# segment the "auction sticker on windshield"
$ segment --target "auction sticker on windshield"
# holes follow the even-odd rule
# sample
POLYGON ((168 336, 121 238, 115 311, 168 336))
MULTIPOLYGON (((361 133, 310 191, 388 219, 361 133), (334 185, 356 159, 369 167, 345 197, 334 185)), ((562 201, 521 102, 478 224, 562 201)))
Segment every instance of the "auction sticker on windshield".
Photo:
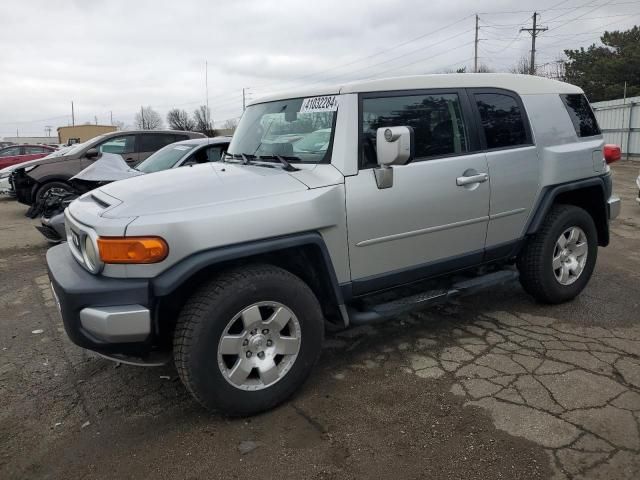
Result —
POLYGON ((337 96, 333 95, 331 96, 325 96, 306 98, 303 100, 301 108, 299 113, 323 112, 336 111, 338 107, 338 100, 337 96))

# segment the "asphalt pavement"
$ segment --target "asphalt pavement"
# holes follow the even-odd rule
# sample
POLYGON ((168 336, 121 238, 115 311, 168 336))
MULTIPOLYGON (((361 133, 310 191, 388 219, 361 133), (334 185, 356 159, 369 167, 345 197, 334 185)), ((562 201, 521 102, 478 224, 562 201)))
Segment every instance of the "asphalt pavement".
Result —
POLYGON ((637 479, 640 475, 640 206, 635 201, 639 163, 622 163, 614 167, 614 189, 623 199, 622 215, 612 223, 612 245, 600 250, 595 273, 586 290, 574 302, 552 307, 536 304, 516 283, 372 327, 360 327, 328 336, 322 359, 303 389, 291 400, 271 412, 245 419, 231 419, 205 412, 184 390, 173 367, 143 368, 117 364, 75 347, 66 337, 49 288, 44 260, 47 244, 24 214, 26 207, 0 197, 0 479, 150 478, 407 479, 429 478, 492 479, 637 479))

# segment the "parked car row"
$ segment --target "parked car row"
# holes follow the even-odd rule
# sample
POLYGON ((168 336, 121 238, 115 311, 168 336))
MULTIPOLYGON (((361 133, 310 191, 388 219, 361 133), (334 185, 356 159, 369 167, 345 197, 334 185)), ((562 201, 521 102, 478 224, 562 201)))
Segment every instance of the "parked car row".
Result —
MULTIPOLYGON (((598 123, 581 88, 535 76, 495 74, 459 74, 380 79, 293 94, 285 92, 248 104, 222 162, 190 163, 187 143, 166 147, 138 168, 156 172, 106 184, 70 204, 64 212, 68 242, 48 250, 47 262, 54 295, 68 335, 75 344, 117 361, 150 366, 173 361, 186 388, 204 407, 234 415, 254 414, 281 403, 302 385, 320 356, 325 329, 371 324, 457 296, 519 279, 525 291, 542 303, 555 304, 572 300, 585 288, 595 268, 598 249, 609 244, 609 221, 620 213, 620 200, 614 195, 609 163, 619 159, 618 147, 606 147, 598 123), (165 169, 186 161, 191 168, 165 169)), ((32 181, 44 184, 40 173, 32 181)))
POLYGON ((42 214, 41 225, 38 229, 49 241, 56 243, 62 241, 66 238, 64 218, 64 210, 69 203, 80 195, 103 185, 120 180, 154 172, 203 163, 219 161, 222 155, 227 149, 230 141, 230 137, 223 136, 211 138, 196 138, 170 144, 162 148, 134 167, 127 164, 120 155, 109 153, 102 153, 100 158, 69 180, 70 190, 64 189, 51 189, 43 198, 40 209, 35 216, 42 214))

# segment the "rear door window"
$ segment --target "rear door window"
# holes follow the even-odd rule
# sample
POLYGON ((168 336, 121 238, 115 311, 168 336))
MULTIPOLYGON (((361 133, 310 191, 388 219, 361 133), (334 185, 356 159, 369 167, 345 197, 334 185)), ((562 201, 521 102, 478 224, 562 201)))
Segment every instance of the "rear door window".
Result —
POLYGON ((601 134, 596 118, 590 105, 584 94, 569 94, 567 95, 560 95, 566 108, 578 137, 585 137, 596 136, 601 134))
POLYGON ((176 141, 177 135, 169 134, 140 134, 140 145, 138 151, 141 152, 154 152, 176 141))
POLYGON ((461 103, 457 93, 440 93, 436 94, 379 96, 374 98, 362 98, 362 122, 361 126, 363 167, 377 165, 376 148, 377 128, 396 126, 408 126, 413 128, 415 141, 415 161, 456 154, 462 154, 469 151, 469 142, 463 117, 461 103))
POLYGON ((126 154, 133 153, 135 150, 135 135, 124 135, 126 136, 113 137, 101 144, 98 148, 101 153, 126 154))
POLYGON ((524 113, 517 98, 513 95, 506 93, 474 93, 475 103, 478 111, 487 149, 495 149, 517 147, 531 144, 524 113))
POLYGON ((49 150, 43 147, 33 146, 29 147, 25 147, 25 154, 36 154, 49 153, 49 150))

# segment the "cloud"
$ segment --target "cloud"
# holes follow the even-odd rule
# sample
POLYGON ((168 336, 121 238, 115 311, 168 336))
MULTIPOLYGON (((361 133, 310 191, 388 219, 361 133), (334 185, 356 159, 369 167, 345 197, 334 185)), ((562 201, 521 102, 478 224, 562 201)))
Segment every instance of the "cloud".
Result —
MULTIPOLYGON (((471 63, 474 19, 471 14, 479 8, 492 12, 522 10, 526 13, 480 15, 486 27, 481 32, 482 62, 504 69, 529 50, 527 36, 508 45, 532 10, 559 3, 546 0, 542 6, 536 1, 491 0, 481 3, 464 0, 459 2, 412 0, 326 0, 319 2, 288 0, 181 1, 121 0, 98 1, 4 0, 0 26, 0 136, 13 135, 18 127, 23 135, 43 135, 45 125, 64 126, 70 119, 70 101, 75 103, 78 123, 89 121, 109 122, 110 115, 130 125, 140 105, 151 105, 164 115, 174 105, 191 111, 205 102, 204 64, 208 62, 209 100, 214 118, 221 121, 241 114, 243 86, 253 98, 273 91, 323 83, 338 83, 379 74, 394 75, 430 72, 471 63), (510 27, 494 28, 488 24, 514 24, 510 27), (419 36, 424 38, 392 48, 419 36), (465 18, 449 28, 443 27, 465 18)), ((592 20, 576 21, 556 33, 576 33, 597 29, 605 20, 593 20, 593 16, 632 12, 633 5, 611 5, 586 16, 592 20)), ((597 34, 566 38, 566 43, 546 50, 544 37, 539 42, 540 58, 553 57, 565 47, 583 46, 599 38, 597 34)), ((542 21, 563 14, 568 21, 589 9, 543 12, 542 21)), ((637 17, 621 18, 617 28, 629 27, 637 17)))

